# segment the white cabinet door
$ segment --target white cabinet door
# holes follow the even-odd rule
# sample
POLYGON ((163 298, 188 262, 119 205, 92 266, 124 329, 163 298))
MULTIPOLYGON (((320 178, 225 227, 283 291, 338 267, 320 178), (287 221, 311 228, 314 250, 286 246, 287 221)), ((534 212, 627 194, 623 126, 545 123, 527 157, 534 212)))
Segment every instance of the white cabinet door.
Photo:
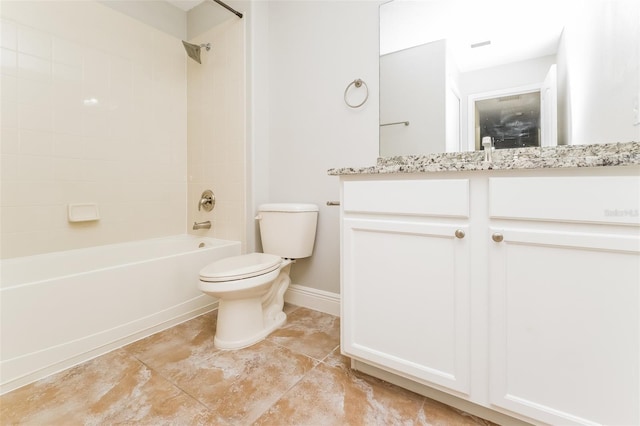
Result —
POLYGON ((455 237, 456 230, 468 233, 467 226, 435 224, 404 220, 347 218, 343 220, 342 350, 348 355, 385 368, 416 380, 438 385, 465 395, 469 393, 469 251, 468 238, 455 237))
POLYGON ((490 242, 490 396, 492 404, 552 424, 585 424, 640 425, 640 317, 640 240, 636 227, 620 228, 614 234, 575 232, 533 230, 516 226, 508 228, 492 228, 490 232, 503 234, 503 242, 490 242))

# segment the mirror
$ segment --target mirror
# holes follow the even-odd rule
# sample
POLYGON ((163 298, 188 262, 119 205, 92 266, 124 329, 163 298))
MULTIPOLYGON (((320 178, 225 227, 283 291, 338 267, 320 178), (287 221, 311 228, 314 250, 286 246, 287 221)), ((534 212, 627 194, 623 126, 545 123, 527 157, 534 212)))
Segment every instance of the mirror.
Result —
POLYGON ((640 2, 632 0, 393 0, 380 6, 380 156, 411 155, 484 149, 480 141, 489 137, 495 149, 533 146, 640 141, 640 2))

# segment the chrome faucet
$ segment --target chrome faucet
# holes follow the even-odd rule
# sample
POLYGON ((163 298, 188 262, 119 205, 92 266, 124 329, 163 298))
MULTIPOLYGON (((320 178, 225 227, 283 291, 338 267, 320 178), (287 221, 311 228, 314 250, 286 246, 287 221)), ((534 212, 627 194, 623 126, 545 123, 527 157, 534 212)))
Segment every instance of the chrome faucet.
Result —
POLYGON ((492 162, 492 155, 493 147, 492 138, 487 136, 482 138, 482 145, 484 149, 485 156, 484 161, 487 162, 492 162))
POLYGON ((210 190, 205 190, 202 194, 200 199, 198 203, 198 210, 204 209, 204 210, 208 212, 212 210, 214 208, 215 204, 215 197, 212 191, 210 190))
POLYGON ((206 229, 210 229, 211 227, 211 222, 209 221, 205 221, 203 222, 194 222, 193 226, 193 230, 206 229))

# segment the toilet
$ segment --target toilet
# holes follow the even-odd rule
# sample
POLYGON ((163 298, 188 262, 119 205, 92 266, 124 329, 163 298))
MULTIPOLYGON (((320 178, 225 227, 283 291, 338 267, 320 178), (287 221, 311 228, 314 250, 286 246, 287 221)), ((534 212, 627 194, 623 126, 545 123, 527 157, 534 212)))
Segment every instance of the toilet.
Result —
POLYGON ((283 311, 284 295, 290 283, 290 272, 292 264, 297 259, 308 257, 312 255, 316 232, 318 207, 312 204, 281 203, 259 205, 257 217, 264 253, 253 253, 225 258, 207 265, 200 272, 199 289, 206 294, 219 299, 217 323, 214 344, 218 349, 238 349, 249 346, 262 340, 286 321, 286 315, 283 311))

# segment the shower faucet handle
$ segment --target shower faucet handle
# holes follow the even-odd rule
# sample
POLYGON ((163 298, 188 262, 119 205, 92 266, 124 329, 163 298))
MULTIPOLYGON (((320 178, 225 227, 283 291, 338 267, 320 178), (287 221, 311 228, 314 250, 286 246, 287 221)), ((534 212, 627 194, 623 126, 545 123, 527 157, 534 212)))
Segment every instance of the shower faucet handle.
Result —
POLYGON ((205 190, 202 194, 200 200, 198 204, 198 210, 204 209, 204 210, 208 212, 212 211, 215 205, 215 196, 211 190, 205 190))

